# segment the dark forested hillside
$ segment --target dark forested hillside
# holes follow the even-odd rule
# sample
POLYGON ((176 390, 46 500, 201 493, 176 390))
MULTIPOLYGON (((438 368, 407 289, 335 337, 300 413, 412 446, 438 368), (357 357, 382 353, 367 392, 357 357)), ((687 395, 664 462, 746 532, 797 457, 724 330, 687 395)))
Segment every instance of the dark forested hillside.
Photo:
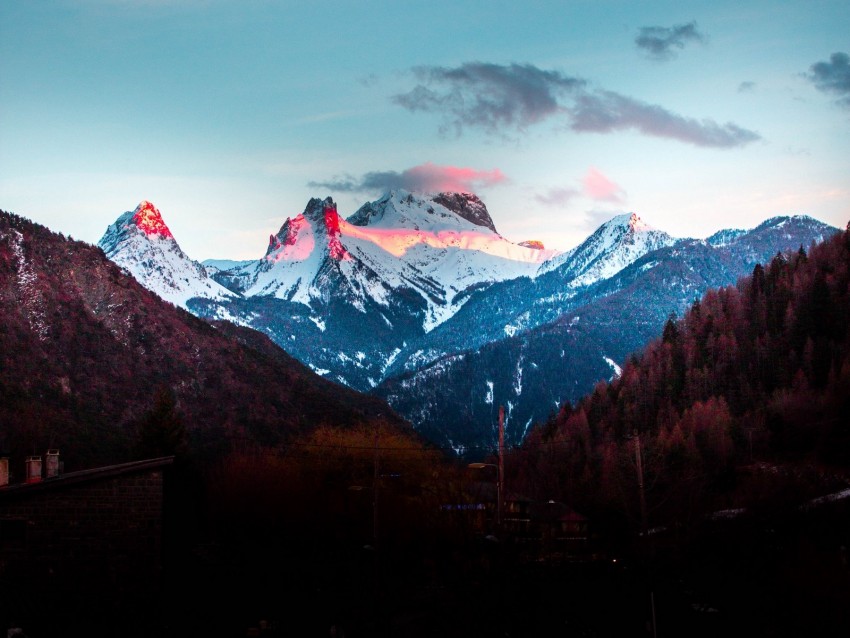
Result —
POLYGON ((348 426, 379 416, 402 423, 384 403, 319 378, 259 333, 224 323, 207 323, 158 298, 105 258, 101 249, 63 237, 14 214, 0 213, 0 451, 12 455, 15 470, 18 456, 42 452, 49 447, 61 448, 68 469, 125 459, 137 453, 141 428, 163 404, 163 395, 184 425, 194 450, 225 450, 235 439, 269 445, 322 424, 348 426))
MULTIPOLYGON (((844 484, 850 464, 850 229, 805 252, 776 256, 765 268, 758 264, 751 275, 733 286, 709 292, 678 321, 669 319, 661 337, 627 362, 619 378, 599 385, 574 407, 568 403, 549 422, 533 430, 515 459, 516 482, 529 492, 551 493, 593 511, 618 510, 625 502, 633 510, 637 503, 634 458, 638 436, 643 450, 650 503, 657 520, 677 520, 751 502, 758 477, 769 473, 774 488, 787 479, 800 487, 804 473, 820 481, 819 489, 844 484)), ((807 495, 783 492, 789 504, 807 495)))
POLYGON ((645 583, 645 601, 655 600, 651 616, 658 619, 659 635, 846 635, 850 626, 850 573, 847 560, 850 471, 850 225, 846 231, 806 251, 780 255, 733 286, 707 292, 679 321, 668 320, 661 337, 625 364, 618 379, 598 385, 574 406, 566 402, 557 415, 532 430, 521 447, 506 457, 506 489, 532 499, 568 502, 591 519, 594 539, 645 583), (694 625, 675 627, 688 615, 674 611, 685 600, 694 625))

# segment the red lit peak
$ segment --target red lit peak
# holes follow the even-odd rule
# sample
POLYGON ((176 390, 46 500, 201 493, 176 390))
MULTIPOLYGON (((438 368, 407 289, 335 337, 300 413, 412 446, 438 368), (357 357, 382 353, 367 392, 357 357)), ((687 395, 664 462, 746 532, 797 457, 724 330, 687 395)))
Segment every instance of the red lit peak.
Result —
POLYGON ((151 203, 147 201, 142 201, 134 211, 133 220, 137 227, 143 231, 147 236, 157 235, 168 238, 174 237, 163 220, 159 210, 151 203))
POLYGON ((335 205, 325 205, 324 210, 324 220, 329 236, 339 235, 340 230, 339 221, 339 216, 335 205))
POLYGON ((349 259, 350 256, 342 245, 339 239, 340 231, 340 220, 335 204, 331 203, 324 206, 324 222, 328 237, 328 244, 331 258, 337 260, 349 259))

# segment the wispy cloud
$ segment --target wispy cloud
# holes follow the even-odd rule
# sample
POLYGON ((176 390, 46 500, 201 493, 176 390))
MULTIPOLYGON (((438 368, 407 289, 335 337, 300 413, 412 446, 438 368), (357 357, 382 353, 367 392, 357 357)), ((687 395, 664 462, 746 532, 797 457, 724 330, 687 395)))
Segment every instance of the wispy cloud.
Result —
POLYGON ((636 46, 654 60, 663 61, 676 57, 676 49, 681 50, 690 42, 704 42, 706 38, 697 28, 696 22, 692 22, 686 24, 669 27, 655 26, 642 27, 635 41, 636 46))
POLYGON ((442 166, 428 162, 400 172, 392 171, 369 172, 358 178, 349 175, 322 182, 309 182, 310 188, 324 188, 338 192, 380 192, 399 189, 423 192, 473 192, 483 187, 497 185, 507 181, 506 177, 499 169, 481 170, 466 167, 442 166))
POLYGON ((609 178, 598 169, 591 166, 584 177, 580 180, 576 180, 578 184, 576 187, 557 187, 549 189, 545 194, 535 195, 535 200, 546 206, 555 207, 564 207, 576 198, 583 196, 596 201, 616 203, 624 203, 626 194, 625 190, 609 178))
POLYGON ((421 83, 408 93, 392 96, 394 102, 411 111, 442 112, 446 118, 445 131, 450 124, 459 135, 464 126, 476 126, 492 132, 514 127, 520 129, 548 118, 561 111, 560 98, 585 85, 583 80, 565 75, 559 72, 542 70, 532 65, 511 64, 506 66, 472 61, 455 68, 435 67, 418 67, 412 71, 421 83))
POLYGON ((850 56, 842 51, 831 54, 829 62, 821 61, 810 66, 809 72, 806 76, 815 86, 819 91, 839 95, 838 104, 850 108, 850 56))
POLYGON ((611 180, 595 167, 591 167, 583 179, 584 192, 591 198, 595 200, 619 203, 623 201, 626 192, 617 184, 611 180))
POLYGON ((534 197, 536 201, 546 206, 557 207, 562 207, 566 205, 575 198, 581 195, 581 190, 574 188, 565 188, 557 187, 548 190, 544 195, 537 194, 534 197))
POLYGON ((710 119, 699 120, 675 114, 660 106, 647 103, 609 91, 602 91, 592 94, 586 94, 579 97, 570 112, 572 119, 571 128, 576 131, 606 133, 618 130, 635 130, 646 135, 672 139, 702 147, 728 148, 742 146, 754 141, 761 139, 759 134, 731 123, 720 124, 710 119))
POLYGON ((444 117, 441 133, 453 128, 459 136, 466 127, 478 127, 489 133, 505 134, 513 130, 524 131, 527 127, 549 120, 563 120, 573 131, 604 133, 628 129, 652 136, 672 139, 704 147, 737 147, 759 139, 759 134, 732 123, 719 124, 709 119, 699 120, 678 115, 659 106, 646 103, 611 91, 590 90, 584 80, 568 76, 556 71, 545 71, 530 65, 501 65, 478 63, 468 63, 456 68, 431 67, 414 69, 414 74, 421 83, 410 91, 393 97, 395 103, 412 112, 422 111, 440 114, 444 117))

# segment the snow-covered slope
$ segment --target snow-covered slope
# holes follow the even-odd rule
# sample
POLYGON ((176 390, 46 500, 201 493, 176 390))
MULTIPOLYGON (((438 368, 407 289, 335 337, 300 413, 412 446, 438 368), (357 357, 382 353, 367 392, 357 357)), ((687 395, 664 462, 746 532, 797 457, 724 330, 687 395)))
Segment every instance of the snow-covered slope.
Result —
POLYGON ((98 244, 108 258, 128 271, 140 283, 171 303, 185 307, 188 299, 200 297, 216 300, 223 300, 238 296, 210 278, 204 267, 186 256, 180 248, 157 208, 151 202, 143 201, 132 211, 125 212, 108 228, 98 244))
POLYGON ((494 406, 504 405, 507 412, 505 431, 509 442, 521 441, 530 423, 541 423, 566 400, 574 401, 592 391, 598 380, 608 380, 629 356, 661 333, 669 314, 679 316, 709 289, 732 285, 741 277, 752 273, 756 263, 766 264, 779 252, 797 251, 834 234, 837 230, 807 216, 773 218, 751 230, 716 233, 712 241, 684 239, 648 252, 609 277, 573 289, 559 298, 558 293, 571 283, 570 271, 581 277, 593 272, 593 265, 612 264, 621 249, 628 256, 643 239, 637 231, 630 241, 601 241, 628 233, 612 232, 612 225, 625 231, 622 217, 606 224, 575 252, 588 256, 571 271, 569 261, 561 265, 566 274, 554 269, 531 281, 497 284, 475 296, 450 320, 404 348, 373 393, 383 397, 430 440, 452 447, 491 446, 494 442, 494 406))
POLYGON ((642 221, 635 213, 616 216, 601 226, 579 246, 541 265, 541 272, 560 270, 569 288, 577 288, 590 285, 598 281, 609 278, 647 253, 657 249, 674 244, 676 240, 665 232, 657 230, 642 221))
POLYGON ((279 232, 271 237, 266 254, 261 260, 231 269, 226 275, 246 297, 270 295, 311 306, 341 292, 329 289, 328 269, 335 269, 339 276, 333 278, 334 284, 343 283, 348 302, 365 313, 367 299, 383 307, 389 306, 393 297, 412 289, 427 305, 422 327, 427 331, 449 318, 466 300, 469 291, 491 283, 521 276, 533 277, 542 263, 558 253, 512 243, 497 233, 485 206, 475 195, 464 193, 413 194, 394 190, 375 202, 367 203, 346 220, 341 218, 332 199, 312 199, 302 214, 285 221, 279 232))
POLYGON ((740 237, 744 235, 747 231, 743 229, 723 229, 710 236, 704 240, 710 245, 716 247, 723 247, 731 244, 740 237))
POLYGON ((252 262, 254 260, 212 259, 207 259, 201 262, 209 275, 214 273, 233 269, 252 262))

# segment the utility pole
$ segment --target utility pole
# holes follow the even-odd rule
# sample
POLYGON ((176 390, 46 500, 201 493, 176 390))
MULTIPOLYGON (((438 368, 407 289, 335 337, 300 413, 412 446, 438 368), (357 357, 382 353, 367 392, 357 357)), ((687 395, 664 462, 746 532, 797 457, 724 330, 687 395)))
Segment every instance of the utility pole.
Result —
POLYGON ((498 467, 497 490, 497 529, 501 535, 501 528, 504 500, 503 492, 504 474, 504 407, 500 405, 499 412, 499 416, 498 467))
POLYGON ((645 539, 648 538, 648 521, 644 485, 644 478, 642 464, 642 453, 639 433, 635 429, 634 434, 635 445, 636 465, 638 480, 639 493, 642 525, 642 532, 645 539))
POLYGON ((379 455, 379 430, 376 424, 374 435, 374 446, 373 493, 373 544, 376 551, 378 547, 378 530, 379 518, 378 509, 380 468, 379 455))
POLYGON ((634 433, 636 465, 637 472, 641 513, 643 543, 646 550, 647 572, 650 589, 651 623, 652 634, 653 638, 657 638, 654 593, 654 589, 652 581, 650 564, 651 558, 649 548, 648 520, 644 484, 644 477, 642 463, 642 453, 639 433, 636 429, 634 433))
POLYGON ((378 508, 379 497, 380 464, 379 447, 380 438, 379 433, 380 424, 374 424, 374 450, 372 496, 373 516, 373 546, 374 576, 374 591, 373 595, 374 615, 377 635, 384 636, 382 612, 382 604, 381 569, 382 557, 379 551, 379 512, 378 508))

